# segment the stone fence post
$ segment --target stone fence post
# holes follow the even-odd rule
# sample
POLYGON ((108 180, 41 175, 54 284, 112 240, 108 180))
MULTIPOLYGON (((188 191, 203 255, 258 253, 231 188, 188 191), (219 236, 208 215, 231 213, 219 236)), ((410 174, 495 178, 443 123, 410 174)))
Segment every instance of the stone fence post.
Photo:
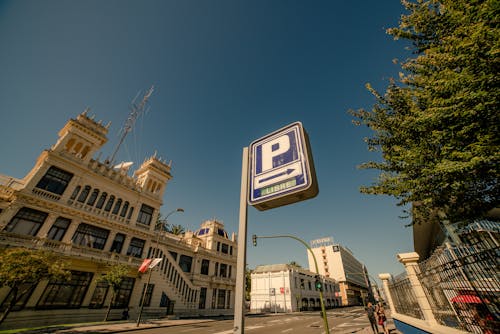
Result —
POLYGON ((393 302, 391 293, 389 289, 389 282, 392 278, 391 274, 387 273, 382 273, 378 275, 379 277, 382 281, 385 297, 389 305, 392 314, 397 313, 393 302))
POLYGON ((430 325, 437 325, 437 322, 432 311, 431 307, 426 295, 420 282, 417 276, 417 270, 419 255, 415 252, 408 253, 402 253, 397 255, 398 260, 405 266, 405 269, 412 288, 417 300, 419 306, 422 312, 425 321, 430 325))

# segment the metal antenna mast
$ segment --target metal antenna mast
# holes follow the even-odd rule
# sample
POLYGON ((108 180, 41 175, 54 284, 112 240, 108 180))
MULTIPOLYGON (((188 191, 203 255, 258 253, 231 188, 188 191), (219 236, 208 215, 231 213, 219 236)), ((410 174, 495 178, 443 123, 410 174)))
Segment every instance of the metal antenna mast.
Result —
POLYGON ((146 105, 148 101, 154 90, 154 86, 151 87, 146 93, 143 97, 140 103, 136 104, 137 96, 138 98, 139 92, 136 96, 132 102, 131 111, 121 131, 122 133, 120 140, 111 157, 108 161, 112 164, 117 153, 124 140, 127 135, 133 128, 137 118, 144 113, 150 108, 146 109, 146 105))

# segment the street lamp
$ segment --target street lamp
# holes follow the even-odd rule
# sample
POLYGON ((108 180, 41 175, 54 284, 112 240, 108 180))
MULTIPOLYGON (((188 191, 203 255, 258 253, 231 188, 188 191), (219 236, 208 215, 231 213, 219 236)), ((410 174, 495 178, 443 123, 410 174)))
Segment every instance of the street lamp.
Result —
MULTIPOLYGON (((174 213, 179 212, 184 212, 184 209, 180 208, 178 208, 168 213, 163 220, 156 223, 155 226, 155 232, 160 224, 161 228, 158 230, 155 245, 155 250, 154 248, 153 254, 154 254, 158 255, 159 253, 158 249, 159 245, 159 239, 161 231, 164 229, 167 222, 168 217, 174 213)), ((149 270, 147 282, 144 291, 141 302, 140 309, 137 321, 137 326, 139 326, 143 310, 144 305, 144 301, 150 282, 152 272, 152 268, 149 269, 149 270)))

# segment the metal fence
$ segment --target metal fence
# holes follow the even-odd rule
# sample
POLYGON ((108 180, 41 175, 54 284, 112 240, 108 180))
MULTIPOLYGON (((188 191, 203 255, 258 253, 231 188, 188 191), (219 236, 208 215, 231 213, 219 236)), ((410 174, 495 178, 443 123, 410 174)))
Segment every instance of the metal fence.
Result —
POLYGON ((420 263, 417 275, 430 303, 435 319, 442 325, 452 327, 474 333, 497 333, 500 326, 499 316, 500 280, 499 259, 500 251, 499 247, 484 247, 484 245, 467 245, 451 246, 447 244, 436 250, 430 258, 420 263))
POLYGON ((415 294, 411 286, 411 284, 406 274, 401 274, 393 279, 389 284, 389 288, 393 301, 394 306, 397 313, 403 314, 411 317, 420 319, 424 319, 423 315, 418 304, 415 294))

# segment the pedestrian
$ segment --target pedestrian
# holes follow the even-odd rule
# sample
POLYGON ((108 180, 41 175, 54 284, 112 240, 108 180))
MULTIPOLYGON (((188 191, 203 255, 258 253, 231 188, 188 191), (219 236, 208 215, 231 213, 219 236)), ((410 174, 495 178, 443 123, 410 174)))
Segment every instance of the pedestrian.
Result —
POLYGON ((127 308, 123 310, 122 315, 122 320, 128 320, 129 318, 129 311, 128 306, 127 308))
POLYGON ((382 326, 383 332, 385 334, 389 334, 389 332, 387 326, 387 320, 383 306, 380 304, 379 304, 376 312, 378 321, 378 325, 382 326))
POLYGON ((376 321, 375 313, 375 309, 372 303, 370 302, 369 301, 365 309, 366 312, 372 329, 373 329, 374 334, 378 334, 377 319, 376 321))

